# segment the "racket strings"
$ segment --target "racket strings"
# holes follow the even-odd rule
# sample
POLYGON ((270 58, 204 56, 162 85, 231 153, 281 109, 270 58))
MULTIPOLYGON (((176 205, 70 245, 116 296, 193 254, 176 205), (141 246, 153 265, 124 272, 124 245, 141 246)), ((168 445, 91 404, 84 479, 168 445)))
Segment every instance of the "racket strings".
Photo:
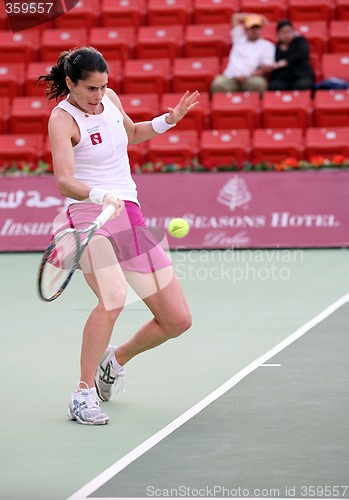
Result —
POLYGON ((53 239, 47 253, 42 271, 40 286, 43 297, 48 299, 54 297, 62 288, 70 275, 78 265, 80 241, 76 231, 72 230, 63 234, 58 237, 53 239))

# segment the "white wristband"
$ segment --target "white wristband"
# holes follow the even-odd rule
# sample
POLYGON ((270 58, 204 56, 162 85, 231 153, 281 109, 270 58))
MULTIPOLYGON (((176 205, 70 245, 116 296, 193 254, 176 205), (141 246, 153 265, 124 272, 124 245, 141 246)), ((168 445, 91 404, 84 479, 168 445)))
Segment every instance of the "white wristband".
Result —
POLYGON ((89 198, 92 203, 99 204, 103 205, 103 200, 105 196, 108 192, 107 190, 100 188, 98 188, 94 187, 96 188, 92 188, 89 193, 89 198))
POLYGON ((176 125, 177 124, 168 124, 165 119, 168 115, 168 113, 166 113, 162 115, 154 118, 153 119, 151 123, 153 128, 156 133, 161 134, 165 132, 176 125))

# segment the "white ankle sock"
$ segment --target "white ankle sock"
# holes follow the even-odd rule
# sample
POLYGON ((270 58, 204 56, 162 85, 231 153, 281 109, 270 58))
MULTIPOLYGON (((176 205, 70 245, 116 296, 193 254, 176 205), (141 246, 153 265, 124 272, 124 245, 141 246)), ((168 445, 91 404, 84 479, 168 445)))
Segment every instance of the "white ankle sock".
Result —
POLYGON ((87 384, 83 381, 79 381, 78 386, 75 392, 88 391, 90 389, 87 384), (86 387, 81 387, 80 384, 82 384, 86 387))
POLYGON ((116 356, 113 356, 110 361, 113 368, 116 372, 118 372, 123 368, 117 361, 115 357, 116 356))

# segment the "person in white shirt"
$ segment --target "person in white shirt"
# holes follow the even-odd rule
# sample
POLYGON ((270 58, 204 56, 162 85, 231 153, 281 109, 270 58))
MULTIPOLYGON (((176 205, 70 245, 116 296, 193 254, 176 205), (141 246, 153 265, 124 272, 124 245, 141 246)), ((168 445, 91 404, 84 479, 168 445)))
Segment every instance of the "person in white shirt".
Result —
POLYGON ((88 318, 84 328, 80 362, 80 381, 70 400, 68 414, 70 419, 84 425, 104 425, 110 420, 100 407, 96 396, 105 401, 110 400, 113 383, 123 382, 125 364, 135 356, 181 334, 191 326, 191 314, 179 282, 174 272, 172 263, 162 247, 146 226, 138 201, 136 185, 131 176, 126 145, 146 141, 176 125, 198 102, 199 92, 186 92, 176 106, 163 115, 144 122, 134 123, 125 112, 118 96, 108 87, 108 66, 102 55, 92 47, 82 47, 63 53, 47 75, 38 78, 47 84, 46 93, 49 99, 67 97, 53 109, 49 122, 49 134, 55 177, 60 193, 68 198, 69 204, 63 223, 71 227, 88 226, 108 204, 115 206, 115 215, 92 238, 79 263, 87 283, 96 296, 97 304, 88 318), (115 323, 125 304, 128 281, 153 314, 152 318, 127 341, 117 347, 109 344, 115 323))
POLYGON ((229 57, 228 63, 222 75, 216 76, 211 85, 211 93, 224 92, 249 91, 258 91, 261 95, 267 89, 268 83, 264 75, 266 74, 263 67, 274 63, 275 57, 275 45, 271 42, 261 37, 262 28, 263 24, 267 24, 268 20, 263 16, 249 13, 237 13, 232 16, 232 28, 231 32, 232 40, 232 46, 229 57))

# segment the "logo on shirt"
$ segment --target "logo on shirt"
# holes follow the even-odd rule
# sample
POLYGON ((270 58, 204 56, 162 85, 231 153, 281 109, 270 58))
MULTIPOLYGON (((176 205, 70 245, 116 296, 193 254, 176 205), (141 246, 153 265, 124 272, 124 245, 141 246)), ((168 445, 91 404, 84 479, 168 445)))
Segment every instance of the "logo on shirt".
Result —
POLYGON ((92 145, 97 145, 102 143, 102 138, 100 132, 95 133, 91 134, 90 133, 90 137, 92 145))

